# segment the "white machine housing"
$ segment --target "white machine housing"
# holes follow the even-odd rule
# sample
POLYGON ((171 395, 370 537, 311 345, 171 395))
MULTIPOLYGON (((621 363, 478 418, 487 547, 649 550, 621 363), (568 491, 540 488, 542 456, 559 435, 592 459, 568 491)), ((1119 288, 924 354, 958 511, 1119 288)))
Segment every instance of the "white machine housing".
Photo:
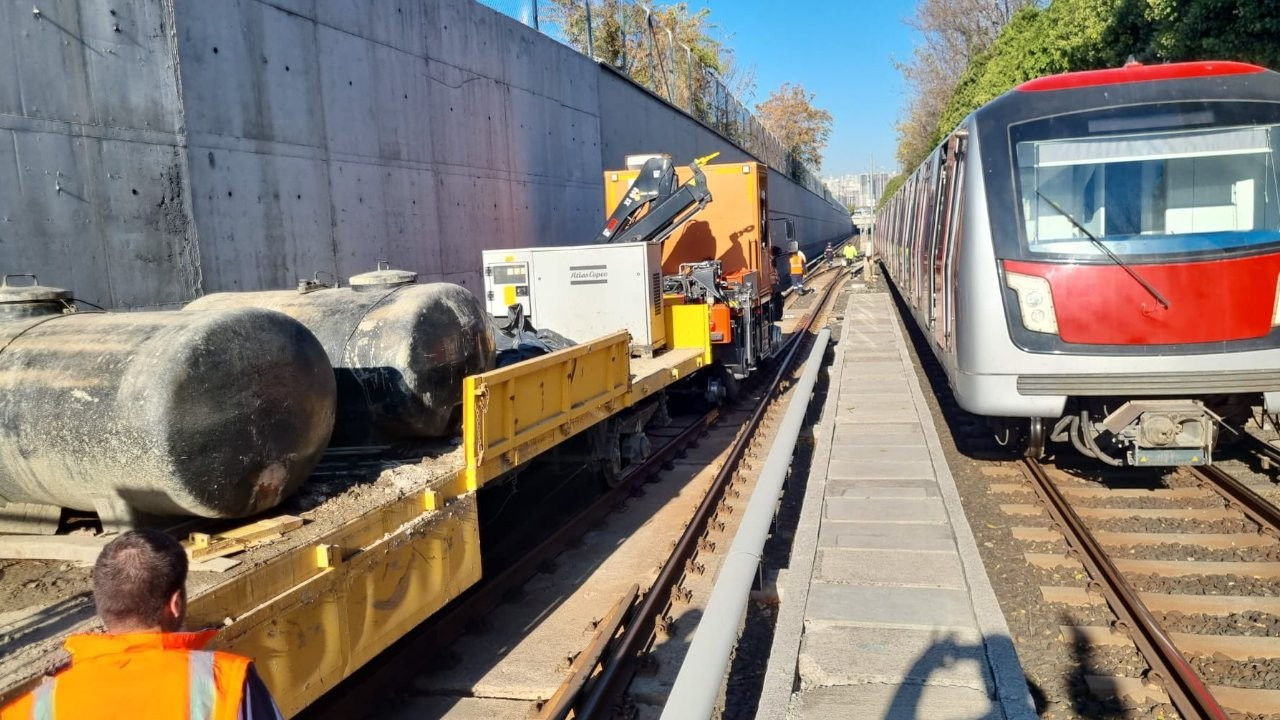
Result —
POLYGON ((628 243, 490 250, 483 251, 485 305, 493 317, 505 317, 509 306, 520 302, 534 326, 551 330, 581 343, 624 329, 631 333, 633 354, 650 355, 666 345, 662 279, 662 243, 628 243))

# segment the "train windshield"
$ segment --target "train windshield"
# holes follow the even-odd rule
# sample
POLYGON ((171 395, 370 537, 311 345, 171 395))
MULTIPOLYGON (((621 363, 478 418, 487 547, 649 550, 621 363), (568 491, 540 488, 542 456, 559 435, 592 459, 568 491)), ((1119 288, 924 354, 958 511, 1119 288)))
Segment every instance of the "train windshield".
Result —
POLYGON ((1132 256, 1221 251, 1280 242, 1280 203, 1276 161, 1279 124, 1025 141, 1016 143, 1020 208, 1029 251, 1036 253, 1097 256, 1101 250, 1088 238, 1091 234, 1117 255, 1132 256))

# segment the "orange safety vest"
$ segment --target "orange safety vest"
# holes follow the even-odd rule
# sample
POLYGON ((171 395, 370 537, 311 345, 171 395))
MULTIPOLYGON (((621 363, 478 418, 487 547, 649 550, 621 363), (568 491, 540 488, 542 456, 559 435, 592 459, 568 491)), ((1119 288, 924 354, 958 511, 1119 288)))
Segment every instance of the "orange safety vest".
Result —
POLYGON ((48 720, 128 718, 178 720, 237 720, 250 659, 232 654, 202 650, 216 634, 215 630, 187 633, 136 633, 116 635, 83 634, 70 636, 64 643, 72 658, 70 666, 0 712, 0 720, 48 720))
POLYGON ((798 251, 793 253, 792 252, 789 262, 790 270, 790 274, 795 275, 803 275, 805 270, 804 266, 805 262, 803 254, 798 251))

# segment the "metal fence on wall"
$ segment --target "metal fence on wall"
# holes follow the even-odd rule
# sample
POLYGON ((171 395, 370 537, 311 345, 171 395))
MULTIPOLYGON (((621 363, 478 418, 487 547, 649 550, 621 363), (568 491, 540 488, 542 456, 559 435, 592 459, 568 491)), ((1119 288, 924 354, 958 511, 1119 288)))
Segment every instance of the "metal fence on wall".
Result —
POLYGON ((719 74, 700 59, 696 49, 680 41, 673 29, 665 26, 650 7, 634 0, 481 0, 483 3, 526 24, 600 62, 607 63, 680 110, 692 116, 837 207, 841 205, 812 169, 803 163, 738 100, 719 74))

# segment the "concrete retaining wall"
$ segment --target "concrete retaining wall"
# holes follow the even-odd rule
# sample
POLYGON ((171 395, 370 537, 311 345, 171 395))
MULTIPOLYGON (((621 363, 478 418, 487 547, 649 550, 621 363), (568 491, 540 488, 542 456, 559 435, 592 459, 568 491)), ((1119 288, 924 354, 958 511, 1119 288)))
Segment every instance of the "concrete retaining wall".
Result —
MULTIPOLYGON (((479 289, 481 248, 568 244, 589 240, 605 215, 601 174, 632 152, 667 151, 683 162, 719 149, 726 161, 748 157, 742 150, 625 79, 535 31, 470 0, 217 0, 70 0, 36 4, 0 0, 0 91, 0 272, 37 272, 44 283, 73 288, 79 297, 107 307, 140 308, 174 306, 206 292, 289 287, 317 271, 343 277, 373 268, 378 260, 479 289)), ((801 243, 811 249, 849 232, 848 215, 777 173, 770 181, 772 214, 795 217, 801 243)))

